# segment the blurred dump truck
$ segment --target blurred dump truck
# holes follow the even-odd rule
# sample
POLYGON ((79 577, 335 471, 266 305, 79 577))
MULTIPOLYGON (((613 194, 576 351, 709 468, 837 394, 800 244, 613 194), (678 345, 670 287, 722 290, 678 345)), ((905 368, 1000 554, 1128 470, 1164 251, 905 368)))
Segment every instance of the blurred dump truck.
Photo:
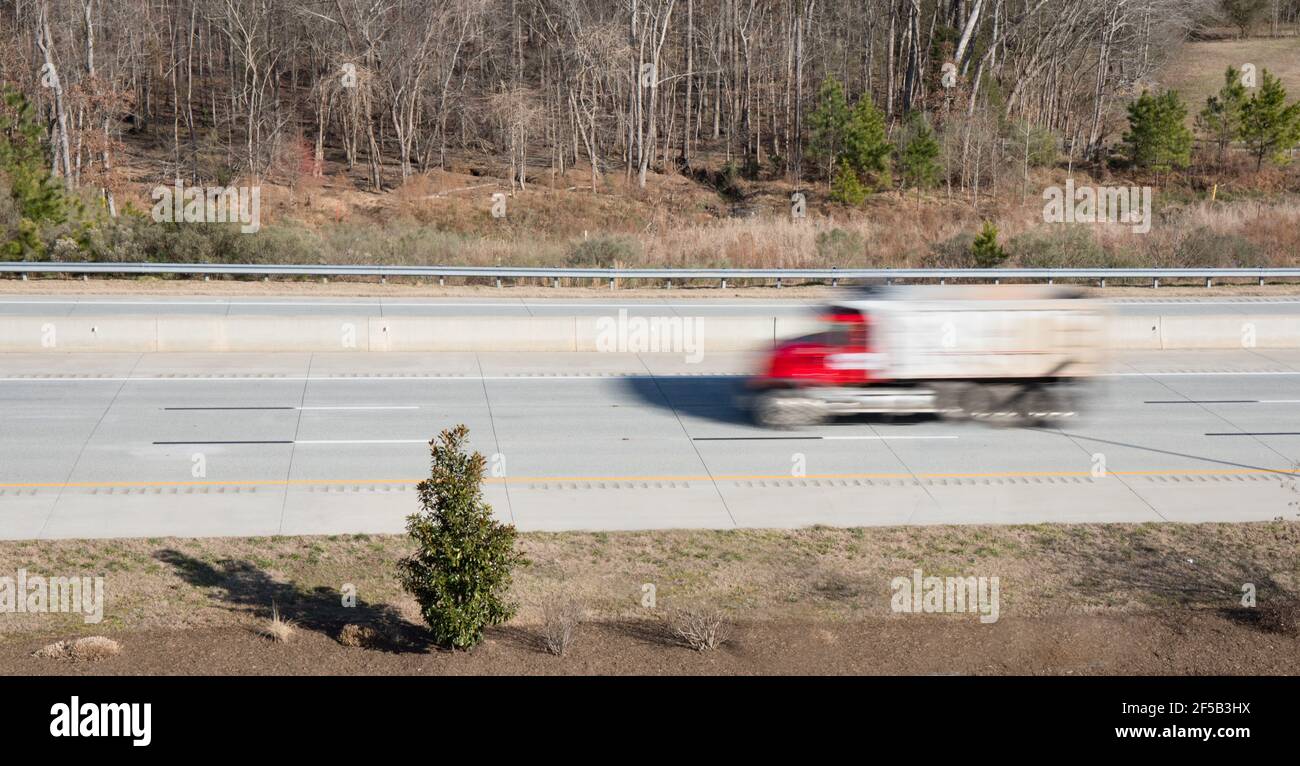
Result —
POLYGON ((778 343, 759 374, 748 381, 747 402, 758 424, 784 428, 821 423, 837 415, 933 413, 944 417, 978 419, 1018 425, 1048 424, 1077 414, 1083 397, 1083 381, 1100 371, 1106 344, 1107 315, 1077 290, 1050 286, 907 286, 867 288, 824 309, 822 332, 778 343))

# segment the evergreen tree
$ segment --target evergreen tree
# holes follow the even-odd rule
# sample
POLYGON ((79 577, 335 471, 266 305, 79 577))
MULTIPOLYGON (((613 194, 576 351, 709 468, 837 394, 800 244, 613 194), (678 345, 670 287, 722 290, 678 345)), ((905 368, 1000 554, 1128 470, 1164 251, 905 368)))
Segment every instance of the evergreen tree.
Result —
POLYGON ((1281 163, 1285 161, 1285 153, 1300 142, 1300 102, 1286 106, 1286 92, 1280 81, 1266 70, 1261 70, 1260 87, 1242 107, 1240 135, 1250 154, 1256 158, 1256 170, 1260 169, 1265 158, 1281 163))
POLYGON ((1241 73, 1230 65, 1225 72, 1224 85, 1217 95, 1212 95, 1207 98, 1205 106, 1197 117, 1197 126, 1206 137, 1216 146, 1218 162, 1222 164, 1225 153, 1232 143, 1238 139, 1241 124, 1242 110, 1246 101, 1246 88, 1241 82, 1241 73))
POLYGON ((853 169, 847 158, 842 158, 832 181, 831 198, 839 202, 852 206, 860 205, 865 199, 869 191, 860 180, 857 171, 853 169))
POLYGON ((971 253, 977 268, 994 268, 1004 262, 1009 255, 997 242, 998 231, 995 225, 990 221, 985 221, 981 230, 972 243, 971 248, 971 253))
POLYGON ((1129 130, 1123 138, 1126 154, 1134 166, 1166 173, 1176 167, 1185 167, 1189 164, 1192 141, 1191 131, 1186 127, 1186 107, 1175 91, 1166 91, 1154 96, 1146 91, 1128 107, 1129 130))
POLYGON ((809 116, 811 131, 808 151, 812 159, 823 164, 826 176, 829 178, 838 161, 852 116, 841 84, 834 77, 827 77, 820 86, 817 107, 809 116))
POLYGON ((860 179, 869 178, 871 183, 864 187, 868 191, 875 186, 889 184, 890 155, 894 147, 889 143, 883 114, 875 105, 869 94, 864 94, 855 106, 845 132, 843 157, 860 179))
POLYGON ((1247 37, 1259 16, 1268 5, 1268 0, 1219 0, 1219 5, 1228 21, 1238 28, 1241 38, 1247 37))
POLYGON ((4 94, 4 108, 0 113, 0 180, 6 182, 16 220, 9 222, 0 221, 0 233, 5 234, 5 241, 0 247, 0 254, 7 260, 37 259, 46 252, 46 244, 42 234, 43 227, 62 224, 68 221, 68 203, 61 185, 51 176, 42 143, 43 129, 30 103, 20 92, 9 90, 4 94))
POLYGON ((514 566, 526 561, 515 548, 517 533, 513 526, 500 524, 492 516, 492 507, 483 501, 481 485, 485 462, 483 455, 464 451, 469 429, 462 425, 443 431, 432 446, 432 475, 416 487, 423 511, 407 518, 407 531, 416 544, 415 553, 399 562, 399 575, 403 588, 414 596, 438 646, 463 649, 480 642, 485 628, 509 620, 517 606, 507 600, 514 566))
POLYGON ((918 190, 934 186, 940 178, 942 168, 938 160, 941 148, 926 120, 920 113, 916 111, 909 120, 907 128, 907 138, 902 147, 898 152, 898 164, 904 185, 918 190))

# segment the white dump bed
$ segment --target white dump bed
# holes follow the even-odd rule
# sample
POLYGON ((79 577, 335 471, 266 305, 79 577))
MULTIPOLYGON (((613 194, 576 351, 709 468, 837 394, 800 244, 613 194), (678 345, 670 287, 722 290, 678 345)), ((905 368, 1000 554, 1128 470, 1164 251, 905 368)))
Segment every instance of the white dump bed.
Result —
POLYGON ((864 363, 877 376, 896 380, 933 379, 1082 377, 1095 374, 1101 365, 1106 339, 1106 316, 1096 304, 1074 296, 1068 289, 1040 286, 916 287, 888 288, 839 305, 867 314, 870 325, 872 354, 866 354, 864 363))

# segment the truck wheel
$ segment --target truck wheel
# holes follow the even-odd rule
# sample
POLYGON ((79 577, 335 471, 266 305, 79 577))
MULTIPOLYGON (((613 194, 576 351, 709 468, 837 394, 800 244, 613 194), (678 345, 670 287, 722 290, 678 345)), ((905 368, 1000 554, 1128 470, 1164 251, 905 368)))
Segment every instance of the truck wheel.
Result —
POLYGON ((1025 411, 1029 414, 1034 424, 1046 426, 1060 425, 1076 415, 1078 405, 1071 391, 1066 387, 1057 385, 1035 389, 1027 394, 1025 411))
POLYGON ((755 399, 753 413, 756 422, 764 427, 785 429, 820 424, 826 420, 827 415, 824 407, 814 400, 788 391, 772 391, 761 394, 755 399))
POLYGON ((1017 414, 1018 425, 1027 426, 1037 426, 1050 424, 1054 417, 1053 413, 1058 410, 1057 398, 1047 389, 1036 387, 1027 390, 1016 398, 1015 407, 1017 414))
POLYGON ((997 399, 991 387, 986 385, 978 384, 969 384, 962 389, 958 395, 957 400, 963 418, 981 420, 989 418, 997 403, 997 399))

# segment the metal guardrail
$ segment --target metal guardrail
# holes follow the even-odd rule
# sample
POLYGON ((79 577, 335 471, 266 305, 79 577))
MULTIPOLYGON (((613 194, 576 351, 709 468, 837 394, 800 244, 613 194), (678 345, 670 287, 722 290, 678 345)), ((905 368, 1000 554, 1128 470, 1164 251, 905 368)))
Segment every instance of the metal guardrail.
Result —
POLYGON ((1091 280, 1104 284, 1107 279, 1144 279, 1159 287, 1160 280, 1186 279, 1205 280, 1208 286, 1215 279, 1254 279, 1262 283, 1268 279, 1300 279, 1300 268, 1116 269, 1036 269, 1014 268, 973 269, 638 269, 422 266, 280 264, 209 264, 74 262, 0 262, 0 273, 34 274, 38 273, 148 275, 219 275, 343 277, 421 277, 432 278, 465 277, 507 279, 568 279, 634 280, 639 279, 678 280, 721 280, 724 287, 728 281, 749 280, 800 280, 837 282, 841 280, 887 282, 895 280, 927 281, 970 280, 1000 281, 1005 280, 1091 280))

